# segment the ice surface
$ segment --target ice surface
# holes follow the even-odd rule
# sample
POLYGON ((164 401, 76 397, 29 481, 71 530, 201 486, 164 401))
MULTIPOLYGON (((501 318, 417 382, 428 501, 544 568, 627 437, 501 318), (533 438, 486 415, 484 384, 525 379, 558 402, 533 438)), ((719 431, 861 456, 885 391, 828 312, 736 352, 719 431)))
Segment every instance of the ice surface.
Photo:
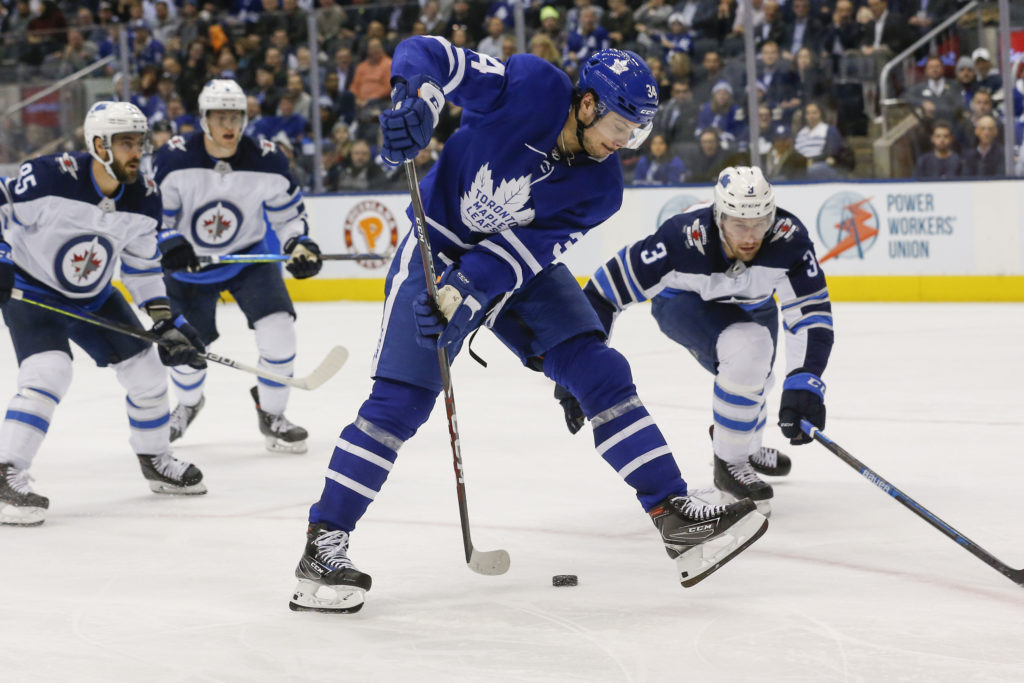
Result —
MULTIPOLYGON (((375 581, 364 610, 356 615, 296 614, 287 609, 309 504, 318 497, 333 442, 369 391, 368 369, 380 316, 379 303, 300 304, 298 374, 308 372, 335 343, 348 346, 352 357, 338 375, 315 392, 293 391, 288 417, 311 431, 308 455, 274 455, 264 451, 249 393, 251 375, 212 365, 205 408, 174 452, 203 468, 210 493, 202 497, 170 498, 151 495, 128 445, 122 392, 111 371, 99 370, 79 351, 73 381, 32 469, 37 490, 52 499, 48 519, 41 528, 0 528, 0 681, 265 681, 492 682, 841 681, 1024 681, 1024 592, 902 507, 818 444, 783 449, 795 458, 792 475, 777 481, 771 526, 764 537, 724 569, 692 589, 681 589, 652 526, 621 479, 593 452, 588 430, 570 438, 547 379, 522 367, 486 332, 474 346, 491 365, 482 369, 464 353, 455 364, 454 378, 474 540, 479 549, 507 548, 512 569, 500 577, 476 576, 464 566, 445 415, 440 400, 426 427, 405 446, 387 485, 353 534, 351 557, 375 581), (553 588, 552 574, 578 574, 579 587, 553 588)), ((828 436, 985 549, 1013 566, 1024 566, 1024 497, 1021 493, 1024 361, 1024 305, 837 304, 837 342, 828 372, 828 436)), ((621 317, 612 343, 629 356, 641 395, 664 431, 691 486, 711 485, 710 378, 685 351, 660 334, 643 305, 621 317)), ((228 304, 220 311, 217 353, 255 364, 255 345, 239 311, 228 304)), ((0 346, 0 393, 16 390, 13 352, 5 331, 0 346)), ((784 446, 777 428, 769 427, 767 445, 784 446)), ((768 414, 773 423, 780 390, 775 389, 768 414)))

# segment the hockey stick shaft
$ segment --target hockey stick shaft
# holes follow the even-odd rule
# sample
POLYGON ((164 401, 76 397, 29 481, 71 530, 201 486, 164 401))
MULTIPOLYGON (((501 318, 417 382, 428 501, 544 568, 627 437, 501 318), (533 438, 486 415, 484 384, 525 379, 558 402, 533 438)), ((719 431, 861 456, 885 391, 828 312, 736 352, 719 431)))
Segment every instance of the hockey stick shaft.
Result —
POLYGON ((912 498, 865 465, 847 451, 830 439, 807 420, 801 420, 801 428, 803 432, 817 441, 880 489, 895 499, 979 559, 1019 585, 1024 585, 1024 569, 1015 569, 1002 562, 927 509, 912 498))
MULTIPOLYGON (((324 361, 310 375, 300 378, 294 378, 266 371, 260 368, 248 365, 214 353, 202 352, 197 355, 208 361, 223 365, 252 374, 267 380, 306 390, 310 390, 319 386, 336 373, 344 363, 349 353, 342 347, 338 346, 333 348, 324 361)), ((99 327, 158 345, 165 345, 167 342, 154 334, 125 324, 105 319, 82 310, 77 310, 29 296, 21 289, 14 288, 10 298, 99 327)))
MULTIPOLYGON (((283 254, 227 254, 223 255, 206 255, 196 256, 200 266, 234 263, 252 263, 283 262, 288 260, 290 256, 283 254)), ((374 253, 366 253, 364 254, 321 254, 319 258, 323 261, 348 261, 371 260, 388 260, 387 256, 374 253)))
MULTIPOLYGON (((508 554, 505 550, 478 551, 474 548, 471 538, 463 463, 459 435, 449 355, 446 348, 438 348, 438 360, 442 382, 455 475, 461 527, 467 565, 477 573, 494 575, 506 573, 511 562, 508 554)), ((414 224, 429 295, 433 301, 437 301, 438 292, 431 248, 427 232, 425 212, 419 188, 414 162, 410 160, 404 163, 413 208, 414 224)))

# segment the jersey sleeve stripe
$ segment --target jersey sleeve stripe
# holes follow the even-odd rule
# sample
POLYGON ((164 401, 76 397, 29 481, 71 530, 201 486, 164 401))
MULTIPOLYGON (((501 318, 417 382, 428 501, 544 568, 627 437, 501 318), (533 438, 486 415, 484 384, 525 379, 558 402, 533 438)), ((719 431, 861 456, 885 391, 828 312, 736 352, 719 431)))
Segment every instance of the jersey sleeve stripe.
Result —
POLYGON ((169 209, 165 208, 161 210, 164 216, 174 216, 180 213, 180 209, 169 209))
POLYGON ((516 258, 505 249, 489 240, 485 240, 478 245, 484 247, 498 256, 509 264, 514 272, 516 280, 513 291, 518 290, 522 285, 524 281, 522 267, 516 258))
POLYGON ((831 315, 812 315, 805 317, 794 323, 786 323, 786 327, 787 331, 794 333, 810 327, 823 327, 832 328, 833 319, 831 315))
POLYGON ((828 290, 825 288, 813 293, 787 301, 781 305, 781 309, 785 310, 801 304, 807 301, 814 300, 820 300, 825 301, 829 299, 828 290))
POLYGON ((639 283, 633 270, 628 254, 628 248, 625 247, 618 252, 616 257, 623 269, 624 276, 627 284, 632 291, 634 301, 639 302, 648 299, 639 283))
POLYGON ((302 192, 296 192, 296 194, 284 204, 276 207, 264 203, 264 206, 267 211, 271 211, 280 212, 292 206, 298 202, 302 201, 303 197, 302 192))
POLYGON ((163 271, 160 267, 150 268, 135 268, 122 261, 121 268, 121 272, 126 275, 138 275, 160 273, 163 271))
POLYGON ((596 284, 603 297, 609 301, 615 304, 616 308, 621 309, 625 306, 618 295, 618 293, 609 280, 606 267, 603 267, 593 274, 593 280, 596 284))
POLYGON ((454 245, 465 251, 472 249, 473 245, 464 242, 453 232, 430 217, 426 216, 427 223, 454 245))
POLYGON ((529 249, 512 231, 505 231, 495 236, 505 240, 518 255, 523 264, 527 266, 534 275, 540 272, 543 268, 529 249))

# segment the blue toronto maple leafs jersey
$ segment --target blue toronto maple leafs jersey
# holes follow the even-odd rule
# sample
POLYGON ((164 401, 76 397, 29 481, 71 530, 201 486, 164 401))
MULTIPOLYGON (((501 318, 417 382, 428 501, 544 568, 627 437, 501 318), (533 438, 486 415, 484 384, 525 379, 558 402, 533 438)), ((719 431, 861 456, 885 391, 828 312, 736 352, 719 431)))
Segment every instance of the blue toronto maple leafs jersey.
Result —
POLYGON ((594 274, 587 291, 594 289, 618 311, 631 304, 659 296, 671 296, 679 291, 696 292, 706 301, 737 305, 750 309, 764 305, 777 293, 787 336, 786 350, 787 373, 799 368, 821 375, 827 364, 834 338, 831 307, 826 281, 816 259, 813 244, 803 224, 790 212, 780 209, 758 252, 750 262, 733 261, 726 257, 710 203, 703 203, 667 220, 652 234, 623 248, 594 274))
POLYGON ((138 305, 166 296, 157 244, 157 234, 161 226, 161 200, 155 181, 141 174, 135 183, 121 186, 113 198, 101 194, 92 175, 91 156, 86 152, 38 157, 23 164, 17 177, 3 180, 6 192, 0 192, 0 211, 4 238, 11 246, 18 287, 50 295, 58 294, 90 310, 98 309, 110 294, 115 262, 120 258, 121 279, 138 305))
MULTIPOLYGON (((281 244, 308 231, 302 192, 290 176, 287 157, 271 142, 242 137, 235 155, 227 159, 215 159, 206 152, 202 130, 185 135, 172 137, 154 156, 155 178, 161 189, 165 224, 183 234, 190 241, 198 255, 267 252, 270 248, 267 241, 268 226, 274 229, 281 244)), ((221 282, 235 276, 246 265, 232 264, 196 273, 174 272, 175 279, 193 283, 221 282)))
POLYGON ((409 79, 417 75, 428 75, 441 85, 446 98, 463 108, 460 127, 445 144, 438 162, 422 180, 420 185, 437 268, 456 261, 472 282, 492 300, 503 294, 507 297, 558 257, 569 245, 619 210, 622 198, 622 175, 615 155, 599 162, 581 153, 567 159, 555 147, 570 110, 572 87, 566 74, 545 61, 531 55, 514 55, 504 64, 486 55, 453 46, 439 37, 412 37, 399 43, 392 62, 392 75, 409 79))

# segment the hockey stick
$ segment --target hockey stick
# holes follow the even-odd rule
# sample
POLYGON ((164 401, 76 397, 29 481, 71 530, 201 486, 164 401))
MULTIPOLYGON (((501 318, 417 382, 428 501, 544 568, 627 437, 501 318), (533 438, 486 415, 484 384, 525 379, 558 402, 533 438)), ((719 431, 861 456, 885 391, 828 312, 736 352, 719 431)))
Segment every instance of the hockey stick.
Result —
MULTIPOLYGON (((438 359, 443 387, 453 460, 462 534, 467 565, 476 573, 488 575, 499 575, 507 572, 510 565, 510 555, 504 550, 482 551, 475 549, 471 540, 463 465, 458 430, 449 357, 446 348, 438 348, 438 359)), ((413 208, 414 223, 429 294, 432 300, 436 302, 438 293, 430 243, 426 227, 425 212, 419 190, 415 167, 410 159, 404 162, 413 208)))
MULTIPOLYGON (((202 255, 196 257, 200 266, 234 263, 258 263, 287 261, 290 257, 288 254, 236 254, 214 255, 202 255)), ((374 253, 366 253, 364 254, 321 254, 319 258, 323 261, 348 261, 371 260, 386 260, 391 257, 374 253)))
MULTIPOLYGON (((273 373, 254 366, 250 366, 220 355, 208 352, 202 352, 198 355, 206 360, 249 373, 267 380, 309 391, 320 386, 336 373, 347 361, 348 351, 343 347, 335 345, 316 369, 305 377, 295 378, 273 373)), ((106 329, 159 345, 166 344, 164 340, 152 333, 96 316, 82 310, 75 310, 28 296, 22 289, 13 288, 11 298, 106 329)))
POLYGON ((865 478, 964 548, 979 559, 1005 576, 1018 585, 1024 585, 1024 569, 1014 569, 999 560, 955 529, 858 460, 851 454, 830 439, 808 421, 801 419, 801 430, 860 473, 865 478))

